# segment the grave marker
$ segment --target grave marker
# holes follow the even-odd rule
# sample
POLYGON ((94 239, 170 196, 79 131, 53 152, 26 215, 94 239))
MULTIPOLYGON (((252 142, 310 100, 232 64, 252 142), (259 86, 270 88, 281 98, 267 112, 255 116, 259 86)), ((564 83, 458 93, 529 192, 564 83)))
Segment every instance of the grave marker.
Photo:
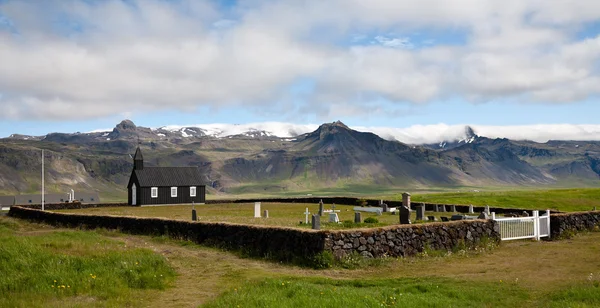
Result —
POLYGON ((489 217, 490 213, 490 209, 489 205, 486 205, 485 208, 485 212, 489 217))
POLYGON ((361 223, 362 221, 361 217, 361 213, 359 212, 355 212, 355 216, 354 221, 356 223, 361 223))
POLYGON ((485 212, 481 212, 481 213, 478 217, 478 219, 489 219, 489 215, 484 211, 485 212))
POLYGON ((441 213, 442 212, 446 212, 446 207, 443 203, 440 208, 441 213))
POLYGON ((384 203, 381 204, 382 210, 382 212, 388 212, 388 205, 384 203))
POLYGON ((402 205, 406 207, 410 210, 411 208, 411 197, 410 193, 406 192, 402 194, 402 205))
POLYGON ((339 218, 337 213, 333 212, 331 213, 329 213, 329 222, 332 222, 339 223, 339 218))
POLYGON ((473 204, 469 205, 469 212, 467 213, 472 214, 474 213, 473 205, 471 205, 473 204))
POLYGON ((269 218, 269 214, 268 210, 264 210, 263 215, 264 218, 269 218))
POLYGON ((316 215, 312 215, 312 229, 315 230, 320 230, 320 220, 321 216, 314 214, 316 215))
POLYGON ((436 217, 434 216, 428 216, 428 220, 431 221, 437 221, 436 217))
POLYGON ((304 213, 305 215, 305 223, 308 224, 308 216, 310 213, 307 207, 304 213))
POLYGON ((318 211, 319 216, 322 216, 323 214, 324 209, 324 205, 322 199, 321 199, 319 203, 319 213, 318 211))
POLYGON ((261 202, 255 202, 254 211, 254 217, 256 218, 260 218, 261 216, 261 202))
POLYGON ((457 212, 456 207, 456 205, 452 205, 451 207, 451 211, 454 213, 456 213, 457 212))
POLYGON ((410 219, 410 209, 404 205, 400 207, 400 224, 411 224, 410 219))
POLYGON ((423 204, 424 205, 417 206, 416 211, 417 209, 416 216, 416 220, 424 220, 425 216, 425 205, 423 204))

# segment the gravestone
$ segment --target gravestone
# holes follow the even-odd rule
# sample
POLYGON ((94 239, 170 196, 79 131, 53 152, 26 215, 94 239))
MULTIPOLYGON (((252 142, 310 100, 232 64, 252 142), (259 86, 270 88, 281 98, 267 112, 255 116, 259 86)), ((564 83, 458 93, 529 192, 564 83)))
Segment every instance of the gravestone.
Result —
POLYGON ((305 215, 305 223, 308 224, 308 216, 310 213, 307 207, 304 213, 305 215))
POLYGON ((321 216, 317 215, 312 215, 312 229, 315 230, 320 230, 320 220, 321 216))
POLYGON ((442 216, 441 219, 443 222, 448 222, 449 221, 448 217, 442 216))
POLYGON ((197 221, 197 213, 195 208, 193 209, 192 210, 192 221, 197 221))
POLYGON ((440 207, 440 212, 446 212, 446 206, 442 204, 440 207))
POLYGON ((450 219, 452 221, 461 220, 465 220, 466 218, 466 216, 458 214, 454 214, 456 215, 452 215, 450 219))
POLYGON ((411 208, 411 195, 407 192, 406 192, 402 194, 402 205, 406 207, 410 210, 411 208))
POLYGON ((331 213, 329 213, 329 222, 332 222, 339 223, 339 218, 337 213, 333 212, 331 213))
POLYGON ((269 214, 268 210, 264 210, 263 215, 264 218, 269 218, 269 214))
POLYGON ((404 205, 400 207, 400 224, 411 224, 410 219, 410 209, 404 205))
POLYGON ((382 211, 378 209, 376 212, 377 216, 382 216, 382 211))
POLYGON ((435 212, 439 212, 439 208, 437 204, 434 204, 433 207, 433 211, 435 212))
POLYGON ((384 203, 380 206, 382 207, 382 212, 388 212, 388 205, 384 203))
POLYGON ((324 209, 324 205, 322 200, 320 200, 319 205, 319 213, 318 211, 319 216, 322 216, 323 214, 324 209))
POLYGON ((437 218, 434 216, 428 216, 428 221, 437 221, 437 218))
POLYGON ((473 204, 469 205, 469 212, 467 213, 472 214, 474 213, 473 205, 471 205, 473 204))
POLYGON ((481 212, 481 213, 478 217, 478 219, 489 219, 489 215, 484 211, 485 212, 481 212))
POLYGON ((522 217, 529 217, 529 213, 527 211, 523 211, 522 213, 522 217))
POLYGON ((594 206, 593 211, 596 211, 596 206, 594 206))
POLYGON ((485 208, 485 213, 488 215, 490 215, 490 209, 489 205, 486 205, 485 208))
POLYGON ((261 202, 255 202, 254 211, 254 217, 256 218, 260 218, 261 216, 261 202))
POLYGON ((456 207, 456 205, 452 205, 451 208, 451 212, 456 213, 457 212, 456 207))
POLYGON ((416 220, 420 221, 425 219, 425 204, 416 207, 416 220))
POLYGON ((361 223, 362 221, 361 217, 361 213, 359 212, 355 212, 354 222, 357 223, 361 223))

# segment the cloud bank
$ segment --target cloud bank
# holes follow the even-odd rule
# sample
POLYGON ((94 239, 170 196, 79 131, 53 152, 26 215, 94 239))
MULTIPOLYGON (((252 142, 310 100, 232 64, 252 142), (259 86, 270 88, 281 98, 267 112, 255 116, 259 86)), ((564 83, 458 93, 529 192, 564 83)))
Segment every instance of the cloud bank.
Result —
MULTIPOLYGON (((528 140, 543 143, 552 140, 595 141, 600 141, 600 125, 575 125, 569 124, 549 125, 496 126, 474 125, 447 125, 442 123, 434 125, 416 125, 404 128, 378 127, 350 126, 351 129, 363 132, 371 132, 387 140, 395 140, 409 144, 432 144, 444 141, 456 141, 467 138, 465 128, 471 126, 477 135, 490 138, 507 138, 513 140, 528 140)), ((254 130, 266 132, 270 135, 285 138, 290 138, 316 130, 320 126, 316 124, 307 124, 303 125, 280 122, 264 122, 262 123, 235 124, 224 124, 220 123, 210 124, 172 125, 160 127, 163 129, 175 132, 187 127, 197 127, 202 129, 210 135, 221 138, 234 135, 239 135, 254 130)))
POLYGON ((248 1, 227 8, 218 2, 185 0, 172 2, 155 0, 133 1, 67 1, 51 0, 40 2, 8 0, 0 3, 0 119, 85 119, 140 111, 193 110, 199 107, 245 106, 281 110, 291 114, 299 111, 334 116, 346 109, 360 109, 363 104, 381 99, 402 104, 419 104, 456 98, 476 103, 505 100, 527 103, 574 103, 600 94, 600 35, 586 32, 588 25, 600 21, 600 1, 446 0, 404 1, 400 0, 248 1), (299 94, 289 89, 308 87, 299 94), (356 37, 366 38, 362 44, 356 37))

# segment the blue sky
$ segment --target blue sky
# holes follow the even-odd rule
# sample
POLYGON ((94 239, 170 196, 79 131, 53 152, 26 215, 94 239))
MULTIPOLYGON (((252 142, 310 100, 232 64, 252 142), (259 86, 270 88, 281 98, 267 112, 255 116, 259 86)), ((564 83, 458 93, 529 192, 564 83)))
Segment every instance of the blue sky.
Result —
POLYGON ((15 133, 37 135, 53 132, 82 132, 113 127, 126 117, 139 125, 152 127, 207 123, 248 123, 268 121, 313 124, 341 120, 351 126, 403 127, 444 123, 501 126, 549 124, 597 124, 600 111, 600 4, 593 1, 506 1, 436 0, 414 1, 382 0, 349 2, 340 0, 307 2, 295 1, 137 1, 47 1, 43 2, 0 0, 0 110, 0 138, 15 133))

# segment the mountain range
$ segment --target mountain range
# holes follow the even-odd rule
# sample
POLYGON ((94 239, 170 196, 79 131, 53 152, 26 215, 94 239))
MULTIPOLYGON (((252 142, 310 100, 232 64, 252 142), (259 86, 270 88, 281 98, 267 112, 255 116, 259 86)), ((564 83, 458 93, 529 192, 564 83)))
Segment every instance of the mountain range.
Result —
POLYGON ((549 141, 544 143, 479 136, 471 127, 465 127, 463 138, 438 143, 417 145, 382 138, 374 133, 356 131, 340 122, 325 123, 304 134, 309 127, 305 126, 274 132, 270 130, 244 127, 226 132, 217 128, 185 127, 148 128, 138 126, 125 119, 110 131, 83 133, 51 133, 44 136, 30 136, 15 134, 0 140, 0 193, 13 194, 38 192, 40 188, 41 159, 40 150, 45 149, 46 185, 48 191, 65 192, 69 189, 97 191, 111 199, 125 198, 125 187, 132 168, 131 155, 139 145, 143 151, 146 164, 156 166, 199 166, 205 175, 209 193, 256 193, 290 191, 308 191, 331 187, 373 186, 394 188, 427 187, 536 186, 551 185, 574 186, 591 186, 600 184, 600 141, 549 141))

